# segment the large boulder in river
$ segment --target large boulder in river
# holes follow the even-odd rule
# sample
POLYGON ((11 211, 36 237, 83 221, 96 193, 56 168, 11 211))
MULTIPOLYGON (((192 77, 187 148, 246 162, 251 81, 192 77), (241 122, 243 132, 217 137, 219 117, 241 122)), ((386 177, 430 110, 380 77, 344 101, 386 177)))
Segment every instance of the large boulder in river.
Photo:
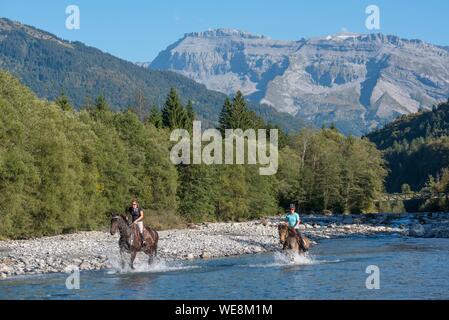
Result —
POLYGON ((422 237, 426 234, 425 229, 423 225, 417 223, 410 226, 409 231, 409 236, 414 237, 422 237))

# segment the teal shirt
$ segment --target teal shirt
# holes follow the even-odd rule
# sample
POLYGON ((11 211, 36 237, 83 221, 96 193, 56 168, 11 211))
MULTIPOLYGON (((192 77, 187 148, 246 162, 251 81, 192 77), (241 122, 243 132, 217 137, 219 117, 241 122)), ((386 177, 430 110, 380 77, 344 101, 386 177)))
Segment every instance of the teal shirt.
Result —
POLYGON ((299 214, 295 212, 296 213, 292 214, 288 213, 285 218, 285 220, 291 228, 295 227, 300 220, 300 218, 299 214))

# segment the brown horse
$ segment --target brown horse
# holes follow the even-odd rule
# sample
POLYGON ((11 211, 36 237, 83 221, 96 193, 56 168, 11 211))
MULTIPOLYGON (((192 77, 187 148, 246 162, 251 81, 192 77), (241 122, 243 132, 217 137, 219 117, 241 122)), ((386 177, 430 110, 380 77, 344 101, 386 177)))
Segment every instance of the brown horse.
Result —
POLYGON ((283 245, 283 250, 291 250, 299 254, 307 252, 310 248, 311 242, 308 238, 303 235, 298 237, 295 229, 290 227, 287 224, 283 223, 278 226, 278 230, 281 244, 283 245))
POLYGON ((111 235, 115 235, 118 231, 120 234, 119 244, 122 268, 125 268, 125 253, 129 253, 131 255, 130 266, 134 270, 134 261, 138 252, 142 251, 149 256, 149 264, 153 263, 153 259, 157 254, 157 248, 159 237, 157 231, 147 227, 144 228, 145 245, 143 247, 140 233, 137 226, 135 225, 130 226, 128 220, 125 215, 113 215, 111 219, 111 224, 110 231, 111 235))

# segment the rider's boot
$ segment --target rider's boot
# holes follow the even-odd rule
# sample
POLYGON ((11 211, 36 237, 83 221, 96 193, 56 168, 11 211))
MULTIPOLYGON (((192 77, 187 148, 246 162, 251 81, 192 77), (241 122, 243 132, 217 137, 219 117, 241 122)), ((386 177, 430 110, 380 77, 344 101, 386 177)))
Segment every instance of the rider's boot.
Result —
POLYGON ((144 233, 141 233, 140 236, 141 236, 141 240, 142 246, 146 246, 146 242, 144 237, 144 233))

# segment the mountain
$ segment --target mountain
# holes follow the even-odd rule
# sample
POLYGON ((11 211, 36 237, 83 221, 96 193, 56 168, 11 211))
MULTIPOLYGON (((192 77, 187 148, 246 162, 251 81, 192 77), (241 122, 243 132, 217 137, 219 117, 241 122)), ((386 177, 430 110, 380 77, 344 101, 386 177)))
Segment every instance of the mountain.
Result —
MULTIPOLYGON (((102 93, 115 110, 120 110, 136 104, 138 97, 144 95, 146 102, 144 108, 147 112, 153 104, 162 105, 171 87, 175 87, 186 104, 188 99, 193 101, 194 108, 200 119, 204 121, 206 126, 216 125, 226 95, 212 90, 208 90, 205 86, 179 74, 168 71, 154 71, 121 59, 92 47, 87 46, 80 42, 72 42, 63 40, 52 34, 5 18, 0 18, 0 69, 6 70, 20 78, 21 82, 33 90, 39 97, 53 100, 63 92, 77 108, 82 106, 86 99, 93 99, 102 93)), ((250 107, 266 120, 279 125, 288 131, 298 130, 302 123, 298 123, 291 115, 278 112, 274 108, 253 103, 250 107)))
POLYGON ((386 187, 388 192, 400 192, 403 184, 409 184, 413 190, 418 191, 424 187, 430 176, 437 177, 441 173, 444 168, 449 168, 449 101, 433 108, 430 110, 424 110, 417 113, 402 116, 393 122, 381 129, 371 133, 366 137, 371 141, 376 144, 377 148, 382 150, 390 172, 386 181, 386 187))
POLYGON ((419 40, 408 40, 381 34, 364 35, 345 32, 331 36, 293 41, 281 41, 232 29, 219 29, 196 33, 190 33, 160 53, 151 64, 151 69, 175 71, 205 85, 210 89, 228 94, 241 89, 252 101, 273 106, 276 110, 286 112, 319 126, 334 123, 343 133, 362 135, 393 120, 399 115, 412 113, 438 102, 445 101, 449 95, 449 53, 447 48, 438 47, 419 40))

